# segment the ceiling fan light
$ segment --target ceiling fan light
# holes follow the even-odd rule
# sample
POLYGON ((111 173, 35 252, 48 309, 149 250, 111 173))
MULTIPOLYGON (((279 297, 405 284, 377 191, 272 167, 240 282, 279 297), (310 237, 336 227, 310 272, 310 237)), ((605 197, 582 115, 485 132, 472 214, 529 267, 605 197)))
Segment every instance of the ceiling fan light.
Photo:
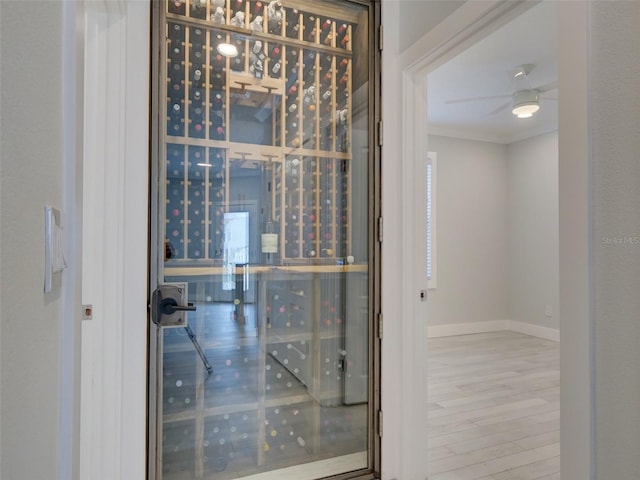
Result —
POLYGON ((531 102, 533 103, 521 104, 513 108, 512 113, 519 118, 529 118, 540 109, 539 105, 536 101, 536 103, 531 102))
POLYGON ((538 90, 521 90, 513 94, 513 102, 512 113, 519 118, 529 118, 540 109, 538 90))

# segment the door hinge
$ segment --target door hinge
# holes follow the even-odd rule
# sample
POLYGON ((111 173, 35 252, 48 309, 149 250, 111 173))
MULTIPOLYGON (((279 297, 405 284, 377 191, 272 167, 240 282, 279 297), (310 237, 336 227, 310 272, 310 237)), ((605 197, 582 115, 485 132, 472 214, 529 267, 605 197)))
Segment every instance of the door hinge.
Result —
POLYGON ((379 121, 378 124, 378 144, 379 146, 383 146, 383 121, 379 121))
POLYGON ((379 217, 378 220, 378 226, 377 224, 378 230, 378 239, 379 243, 382 243, 383 241, 383 217, 379 217))
POLYGON ((383 435, 383 414, 382 410, 379 410, 378 413, 378 418, 377 422, 378 422, 377 428, 379 437, 382 437, 383 435))
POLYGON ((382 51, 383 49, 383 25, 380 25, 378 28, 378 41, 379 51, 382 51))
POLYGON ((383 315, 382 313, 378 313, 378 338, 381 339, 383 338, 383 315))

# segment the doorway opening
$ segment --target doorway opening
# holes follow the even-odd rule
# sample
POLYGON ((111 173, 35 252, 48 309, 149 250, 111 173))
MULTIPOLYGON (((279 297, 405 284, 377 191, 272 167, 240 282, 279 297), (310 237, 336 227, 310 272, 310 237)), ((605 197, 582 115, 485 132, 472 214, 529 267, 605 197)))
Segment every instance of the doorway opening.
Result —
POLYGON ((429 424, 430 474, 434 477, 477 471, 479 477, 511 478, 515 473, 525 478, 560 475, 559 320, 559 265, 557 87, 555 8, 553 2, 542 2, 486 34, 472 46, 426 74, 428 114, 428 149, 438 152, 436 223, 431 230, 437 234, 437 285, 429 293, 428 315, 429 323, 429 424), (518 91, 536 91, 540 109, 532 118, 520 119, 511 113, 518 91), (524 69, 526 78, 517 72, 524 69))

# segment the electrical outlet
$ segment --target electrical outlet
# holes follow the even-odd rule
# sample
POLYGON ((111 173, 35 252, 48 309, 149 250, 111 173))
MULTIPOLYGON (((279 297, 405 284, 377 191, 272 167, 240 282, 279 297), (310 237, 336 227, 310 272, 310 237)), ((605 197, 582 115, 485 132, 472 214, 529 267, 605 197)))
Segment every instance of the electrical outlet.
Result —
POLYGON ((546 305, 545 312, 546 317, 551 317, 553 316, 552 307, 551 305, 546 305))

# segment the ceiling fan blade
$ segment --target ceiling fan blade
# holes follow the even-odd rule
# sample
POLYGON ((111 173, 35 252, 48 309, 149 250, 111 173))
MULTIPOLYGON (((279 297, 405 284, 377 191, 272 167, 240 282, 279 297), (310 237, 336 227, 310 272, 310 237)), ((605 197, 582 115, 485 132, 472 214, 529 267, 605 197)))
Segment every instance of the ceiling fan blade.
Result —
POLYGON ((445 104, 452 104, 468 102, 481 101, 502 98, 508 98, 512 96, 510 95, 497 95, 493 96, 490 96, 474 97, 458 99, 450 100, 446 101, 445 104))
POLYGON ((558 83, 556 80, 555 82, 551 82, 545 85, 543 85, 535 89, 540 93, 544 93, 548 91, 554 90, 558 88, 558 83))
POLYGON ((492 116, 497 114, 507 109, 511 104, 511 102, 506 102, 494 110, 488 113, 487 116, 492 116))

